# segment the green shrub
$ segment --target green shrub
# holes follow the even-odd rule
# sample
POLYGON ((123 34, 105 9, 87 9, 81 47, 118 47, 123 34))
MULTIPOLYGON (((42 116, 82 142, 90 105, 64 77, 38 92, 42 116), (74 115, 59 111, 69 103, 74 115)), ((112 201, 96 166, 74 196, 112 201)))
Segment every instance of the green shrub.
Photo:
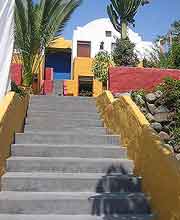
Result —
POLYGON ((177 111, 180 107, 180 80, 176 80, 170 77, 168 77, 164 79, 164 82, 157 87, 157 90, 161 90, 163 92, 162 103, 163 104, 169 108, 171 110, 177 111))
POLYGON ((92 72, 94 73, 95 79, 97 79, 102 82, 104 83, 102 84, 106 84, 108 77, 108 70, 111 65, 113 65, 113 63, 111 57, 107 51, 100 51, 95 57, 93 61, 92 68, 92 72))
POLYGON ((21 97, 25 97, 26 95, 26 93, 23 89, 16 85, 17 84, 13 81, 11 81, 11 91, 15 92, 17 94, 21 97))
POLYGON ((112 55, 114 62, 116 66, 137 66, 137 65, 139 62, 139 60, 136 53, 135 52, 135 44, 131 42, 128 38, 123 40, 118 38, 116 41, 116 45, 112 53, 112 55))

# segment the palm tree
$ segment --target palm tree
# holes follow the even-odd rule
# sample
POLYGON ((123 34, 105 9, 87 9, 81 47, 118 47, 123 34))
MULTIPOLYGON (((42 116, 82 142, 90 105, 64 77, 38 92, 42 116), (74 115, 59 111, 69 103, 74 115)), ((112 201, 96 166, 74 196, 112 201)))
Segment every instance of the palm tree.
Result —
POLYGON ((74 11, 80 4, 82 0, 70 0, 66 1, 62 0, 43 0, 35 1, 38 3, 33 3, 33 0, 15 0, 16 5, 15 6, 15 47, 18 48, 18 57, 23 65, 23 85, 31 88, 33 81, 33 76, 37 74, 42 63, 44 58, 44 53, 45 49, 49 44, 55 37, 56 33, 61 34, 71 15, 74 11))
POLYGON ((121 37, 122 39, 126 39, 128 37, 127 32, 127 27, 132 24, 134 26, 135 21, 134 18, 137 12, 139 7, 149 3, 149 1, 147 0, 110 0, 111 2, 111 4, 107 6, 107 11, 110 19, 114 27, 117 31, 121 33, 121 37))

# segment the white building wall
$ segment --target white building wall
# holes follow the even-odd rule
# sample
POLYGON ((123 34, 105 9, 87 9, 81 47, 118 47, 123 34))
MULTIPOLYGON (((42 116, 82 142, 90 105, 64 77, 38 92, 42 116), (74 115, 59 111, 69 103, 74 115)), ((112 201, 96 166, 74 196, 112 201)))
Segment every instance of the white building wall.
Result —
POLYGON ((0 48, 0 98, 5 95, 9 87, 10 82, 9 75, 11 61, 13 49, 13 28, 14 8, 14 4, 15 4, 14 0, 0 0, 0 48))
MULTIPOLYGON (((91 56, 92 58, 99 52, 100 48, 100 44, 103 40, 104 44, 104 50, 109 51, 107 52, 111 53, 112 47, 112 43, 115 43, 117 37, 120 37, 120 33, 117 32, 114 28, 109 19, 105 18, 101 18, 93 21, 89 23, 83 27, 77 27, 73 34, 73 49, 72 53, 73 59, 78 56, 77 55, 77 41, 91 41, 91 56), (112 36, 111 37, 107 37, 106 35, 106 31, 110 31, 112 32, 112 36)), ((132 42, 136 44, 136 50, 138 55, 140 59, 143 59, 152 49, 153 45, 151 42, 147 42, 142 40, 141 36, 130 29, 129 30, 129 37, 132 42)))

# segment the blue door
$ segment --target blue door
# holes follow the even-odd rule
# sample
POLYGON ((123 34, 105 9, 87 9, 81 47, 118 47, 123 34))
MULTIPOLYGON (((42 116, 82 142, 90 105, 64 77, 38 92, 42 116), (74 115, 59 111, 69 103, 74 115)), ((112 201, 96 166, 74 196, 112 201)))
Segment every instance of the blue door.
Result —
POLYGON ((71 54, 66 52, 57 52, 55 53, 50 53, 46 55, 46 67, 50 67, 54 69, 54 80, 67 80, 71 79, 71 54))

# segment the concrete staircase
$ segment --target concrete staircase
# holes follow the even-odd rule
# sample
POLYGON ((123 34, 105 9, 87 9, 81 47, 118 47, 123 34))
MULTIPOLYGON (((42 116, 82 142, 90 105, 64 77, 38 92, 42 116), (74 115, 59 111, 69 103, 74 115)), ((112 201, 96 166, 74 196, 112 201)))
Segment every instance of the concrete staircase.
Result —
POLYGON ((100 220, 104 219, 109 220, 147 220, 154 219, 148 204, 148 200, 141 191, 141 178, 133 176, 133 161, 127 159, 127 152, 125 148, 119 146, 119 136, 115 135, 108 135, 106 129, 102 127, 102 123, 96 111, 95 102, 94 98, 66 97, 47 97, 33 96, 30 101, 30 105, 28 110, 24 134, 16 134, 15 140, 15 144, 12 144, 12 155, 7 161, 7 172, 2 178, 2 191, 0 194, 0 220, 100 220))
POLYGON ((64 88, 63 90, 64 80, 54 80, 53 83, 53 91, 52 95, 55 96, 63 96, 63 92, 64 88))

